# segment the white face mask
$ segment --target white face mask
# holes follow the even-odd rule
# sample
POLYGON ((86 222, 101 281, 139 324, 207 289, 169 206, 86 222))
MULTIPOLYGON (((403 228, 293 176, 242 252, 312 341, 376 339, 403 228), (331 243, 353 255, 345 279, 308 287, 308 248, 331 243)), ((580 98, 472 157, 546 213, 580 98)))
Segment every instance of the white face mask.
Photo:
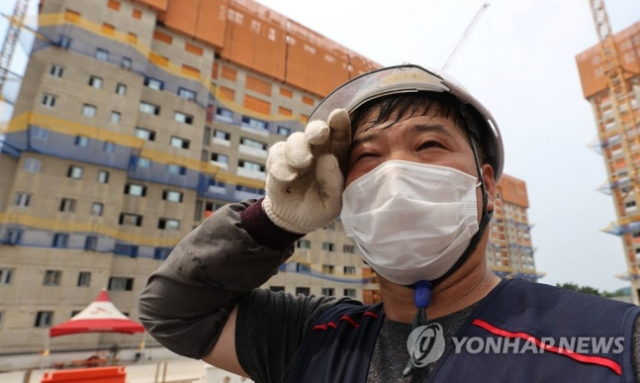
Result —
POLYGON ((343 205, 341 216, 347 236, 355 243, 363 258, 379 275, 392 282, 403 285, 409 285, 422 280, 432 281, 444 275, 462 255, 478 229, 476 194, 477 181, 475 177, 452 168, 395 160, 383 163, 348 186, 343 193, 343 205))

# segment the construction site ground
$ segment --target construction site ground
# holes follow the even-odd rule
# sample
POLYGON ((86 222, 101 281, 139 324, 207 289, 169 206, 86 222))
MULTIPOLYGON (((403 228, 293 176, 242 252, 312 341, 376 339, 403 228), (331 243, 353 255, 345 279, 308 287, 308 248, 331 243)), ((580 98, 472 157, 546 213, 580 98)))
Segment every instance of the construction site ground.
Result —
MULTIPOLYGON (((198 383, 203 382, 210 383, 225 382, 229 383, 244 382, 252 382, 247 379, 244 380, 238 376, 219 369, 216 369, 201 361, 183 358, 168 360, 167 368, 165 378, 162 377, 164 367, 163 365, 164 361, 146 361, 139 364, 126 365, 126 383, 198 383), (207 367, 211 370, 208 374, 209 378, 205 380, 205 376, 207 367), (224 380, 227 376, 230 380, 224 380)), ((56 371, 51 369, 37 369, 31 371, 30 379, 25 381, 26 370, 0 373, 0 383, 40 383, 45 372, 56 371)))

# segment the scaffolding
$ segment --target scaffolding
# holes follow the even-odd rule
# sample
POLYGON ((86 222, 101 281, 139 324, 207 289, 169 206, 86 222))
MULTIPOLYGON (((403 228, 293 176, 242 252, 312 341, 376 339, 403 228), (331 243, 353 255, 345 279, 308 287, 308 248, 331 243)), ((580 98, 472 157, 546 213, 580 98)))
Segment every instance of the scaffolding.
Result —
MULTIPOLYGON (((603 189, 613 194, 620 205, 632 193, 634 197, 635 206, 640 206, 640 181, 639 177, 640 155, 640 135, 638 121, 634 114, 634 110, 631 100, 631 86, 627 80, 638 73, 631 73, 623 66, 610 25, 605 5, 603 0, 590 0, 592 15, 599 41, 600 58, 603 64, 603 72, 607 79, 607 85, 608 97, 613 110, 616 124, 614 129, 599 129, 599 136, 602 148, 609 146, 613 143, 619 144, 625 160, 619 164, 627 167, 628 177, 620 178, 616 172, 610 171, 609 186, 603 189)), ((632 232, 640 228, 640 215, 636 214, 622 216, 617 224, 611 225, 604 231, 622 236, 627 248, 632 242, 632 232)), ((627 251, 628 271, 630 275, 640 275, 638 268, 635 251, 627 251)))

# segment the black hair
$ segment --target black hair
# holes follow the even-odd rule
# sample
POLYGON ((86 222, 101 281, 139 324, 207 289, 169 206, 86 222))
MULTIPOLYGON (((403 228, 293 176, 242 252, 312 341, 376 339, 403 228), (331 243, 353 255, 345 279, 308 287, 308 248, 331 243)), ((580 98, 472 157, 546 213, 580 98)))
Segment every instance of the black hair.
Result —
POLYGON ((476 128, 470 128, 468 118, 465 117, 465 112, 472 119, 472 108, 466 106, 453 95, 443 92, 414 92, 410 93, 402 93, 385 96, 368 101, 351 114, 351 123, 352 137, 354 136, 359 126, 365 123, 372 123, 370 128, 386 123, 394 124, 405 119, 416 116, 431 115, 452 120, 455 125, 462 130, 469 142, 475 142, 481 164, 486 163, 484 140, 479 135, 476 128))

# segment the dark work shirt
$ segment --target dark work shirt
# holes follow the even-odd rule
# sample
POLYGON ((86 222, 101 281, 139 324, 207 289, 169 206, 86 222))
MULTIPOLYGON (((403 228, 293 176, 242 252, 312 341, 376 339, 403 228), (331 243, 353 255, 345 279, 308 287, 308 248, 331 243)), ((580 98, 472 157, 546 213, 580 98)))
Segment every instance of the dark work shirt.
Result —
MULTIPOLYGON (((362 304, 348 298, 340 298, 305 296, 300 295, 296 296, 282 292, 273 292, 263 289, 257 289, 245 294, 240 302, 235 335, 239 363, 247 374, 257 383, 277 382, 289 382, 296 361, 298 350, 304 337, 318 316, 325 310, 335 304, 362 304)), ((414 370, 410 376, 403 378, 402 374, 409 357, 406 347, 406 342, 411 330, 411 325, 392 321, 385 318, 374 349, 368 374, 367 381, 375 383, 414 383, 425 382, 435 363, 414 370)), ((445 343, 448 344, 479 302, 468 307, 443 317, 429 320, 430 323, 439 323, 443 328, 445 343)), ((634 322, 633 345, 633 362, 636 379, 640 380, 640 315, 634 322)))

